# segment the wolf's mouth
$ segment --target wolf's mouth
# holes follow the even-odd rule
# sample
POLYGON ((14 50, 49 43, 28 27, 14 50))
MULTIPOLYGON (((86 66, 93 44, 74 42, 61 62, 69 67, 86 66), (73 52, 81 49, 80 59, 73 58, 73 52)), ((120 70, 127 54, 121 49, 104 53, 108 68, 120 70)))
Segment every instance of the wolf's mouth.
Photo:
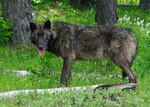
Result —
POLYGON ((44 56, 45 54, 45 49, 42 47, 40 47, 39 50, 39 54, 40 56, 44 56))

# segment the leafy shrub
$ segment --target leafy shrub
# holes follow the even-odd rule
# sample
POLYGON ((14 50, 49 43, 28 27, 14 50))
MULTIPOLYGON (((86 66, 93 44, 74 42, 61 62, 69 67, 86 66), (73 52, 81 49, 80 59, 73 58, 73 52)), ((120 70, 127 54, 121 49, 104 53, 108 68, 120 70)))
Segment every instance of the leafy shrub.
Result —
POLYGON ((4 20, 1 16, 0 18, 0 42, 8 42, 10 39, 11 35, 11 31, 9 31, 11 27, 11 24, 9 20, 4 20))

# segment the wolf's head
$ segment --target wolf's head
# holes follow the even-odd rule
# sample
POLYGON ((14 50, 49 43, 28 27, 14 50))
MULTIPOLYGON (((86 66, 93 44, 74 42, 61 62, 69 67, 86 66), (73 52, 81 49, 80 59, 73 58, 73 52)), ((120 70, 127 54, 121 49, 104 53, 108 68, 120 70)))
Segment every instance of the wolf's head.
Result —
POLYGON ((31 35, 31 42, 36 45, 39 50, 39 55, 43 56, 44 55, 46 50, 47 50, 47 45, 50 38, 54 38, 54 36, 51 29, 51 23, 49 20, 47 21, 43 24, 39 24, 37 25, 34 23, 30 23, 31 35))

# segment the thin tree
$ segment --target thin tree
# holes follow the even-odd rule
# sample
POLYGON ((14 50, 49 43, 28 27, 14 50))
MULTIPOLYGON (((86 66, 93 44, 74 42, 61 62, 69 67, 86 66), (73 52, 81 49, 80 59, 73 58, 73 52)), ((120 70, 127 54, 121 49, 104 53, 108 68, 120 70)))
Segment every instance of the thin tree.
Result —
POLYGON ((140 0, 139 8, 140 7, 142 9, 150 9, 150 0, 140 0))
POLYGON ((30 40, 30 29, 29 22, 31 22, 32 18, 32 13, 31 8, 29 4, 29 1, 27 0, 1 0, 2 9, 4 18, 10 19, 10 22, 11 20, 13 26, 12 29, 13 33, 12 38, 12 42, 15 44, 25 44, 29 45, 31 43, 30 40))
POLYGON ((96 7, 96 14, 95 19, 98 24, 103 25, 112 24, 117 22, 117 13, 116 15, 117 8, 117 1, 115 0, 97 0, 96 7))

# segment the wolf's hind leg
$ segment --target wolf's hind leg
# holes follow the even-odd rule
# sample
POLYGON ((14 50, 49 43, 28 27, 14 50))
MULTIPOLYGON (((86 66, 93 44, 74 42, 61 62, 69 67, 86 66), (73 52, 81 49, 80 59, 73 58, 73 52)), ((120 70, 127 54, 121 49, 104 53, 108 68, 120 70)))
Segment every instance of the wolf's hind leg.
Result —
MULTIPOLYGON (((125 71, 123 69, 122 72, 122 77, 123 81, 126 77, 128 77, 125 71)), ((128 64, 131 69, 131 67, 135 56, 133 57, 132 57, 131 61, 128 61, 128 64)))
POLYGON ((125 76, 126 74, 129 79, 129 82, 132 83, 136 83, 136 78, 130 67, 130 65, 127 60, 122 57, 121 58, 121 54, 119 55, 114 55, 114 57, 112 58, 118 66, 120 66, 124 72, 125 76))

